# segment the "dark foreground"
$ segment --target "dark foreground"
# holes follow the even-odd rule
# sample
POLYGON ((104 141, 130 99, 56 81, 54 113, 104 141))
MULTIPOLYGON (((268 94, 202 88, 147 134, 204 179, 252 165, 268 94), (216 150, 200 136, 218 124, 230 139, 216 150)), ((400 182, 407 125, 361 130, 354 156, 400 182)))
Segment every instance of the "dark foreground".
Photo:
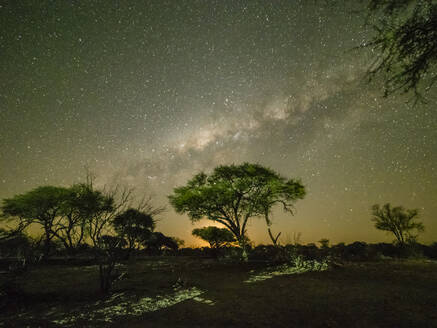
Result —
POLYGON ((278 276, 263 281, 244 283, 250 276, 265 269, 262 264, 226 264, 208 260, 174 258, 170 259, 138 260, 123 269, 128 271, 125 278, 117 283, 114 289, 115 295, 125 295, 104 301, 98 292, 97 269, 91 266, 75 267, 53 265, 36 268, 15 279, 15 285, 10 288, 7 300, 3 299, 2 310, 0 316, 0 327, 54 327, 58 326, 95 327, 437 327, 437 262, 425 261, 390 261, 347 264, 327 271, 278 276), (115 312, 121 306, 129 308, 123 296, 134 302, 145 297, 155 300, 157 295, 174 295, 176 289, 180 292, 194 288, 203 292, 200 297, 183 300, 176 304, 153 311, 128 315, 118 314, 105 321, 105 314, 100 313, 91 317, 86 314, 106 306, 115 312), (62 321, 64 317, 72 320, 62 321))

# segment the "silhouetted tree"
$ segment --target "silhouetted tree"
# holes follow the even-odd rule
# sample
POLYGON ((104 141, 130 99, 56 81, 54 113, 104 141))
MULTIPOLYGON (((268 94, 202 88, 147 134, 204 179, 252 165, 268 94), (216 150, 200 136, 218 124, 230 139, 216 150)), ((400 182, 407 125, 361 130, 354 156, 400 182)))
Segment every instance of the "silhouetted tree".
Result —
POLYGON ((78 220, 83 226, 84 232, 91 242, 94 250, 95 259, 99 267, 99 274, 101 291, 105 293, 109 292, 114 279, 113 273, 116 263, 122 259, 122 249, 127 244, 124 239, 114 235, 112 224, 114 218, 118 216, 131 206, 132 202, 132 189, 122 188, 117 187, 110 189, 98 190, 94 188, 94 178, 91 174, 87 173, 87 182, 79 185, 74 189, 76 193, 76 197, 73 202, 68 204, 80 219, 78 220))
POLYGON ((224 228, 220 228, 213 226, 208 227, 200 228, 193 229, 192 234, 193 235, 200 238, 205 241, 209 243, 211 248, 217 249, 235 241, 235 238, 232 232, 224 228))
POLYGON ((24 258, 25 261, 28 261, 31 253, 32 245, 32 241, 23 231, 15 230, 7 230, 3 228, 0 228, 0 257, 13 257, 24 258))
POLYGON ((143 245, 148 249, 156 252, 160 252, 163 248, 167 248, 173 250, 177 250, 179 246, 177 242, 171 237, 165 236, 163 233, 159 232, 152 232, 149 236, 148 238, 143 241, 143 245))
POLYGON ((147 240, 150 236, 155 227, 155 221, 152 216, 148 214, 132 208, 130 208, 125 211, 119 214, 113 219, 112 224, 117 234, 126 241, 129 253, 134 249, 138 248, 144 240, 147 240))
POLYGON ((376 33, 372 40, 366 44, 376 50, 377 56, 369 71, 370 78, 379 73, 386 73, 385 86, 385 96, 398 91, 405 93, 413 89, 416 99, 420 99, 420 90, 428 91, 436 81, 437 77, 435 70, 437 62, 437 2, 425 0, 370 0, 368 7, 370 11, 369 19, 376 33))
POLYGON ((43 232, 44 250, 44 257, 48 256, 52 239, 56 236, 56 232, 59 226, 60 216, 66 199, 70 193, 67 188, 50 186, 41 186, 23 194, 16 195, 12 198, 4 199, 1 208, 4 218, 18 220, 18 230, 23 230, 31 224, 36 224, 42 227, 43 232))
POLYGON ((185 241, 183 239, 176 237, 171 236, 168 238, 172 238, 176 243, 178 247, 178 249, 185 245, 185 241))
POLYGON ((90 184, 85 183, 81 183, 68 188, 68 192, 63 202, 59 213, 60 219, 58 220, 56 228, 53 233, 63 244, 66 249, 71 251, 80 245, 83 241, 87 234, 86 228, 91 224, 90 220, 92 220, 95 215, 103 211, 110 212, 112 209, 113 199, 107 197, 100 191, 94 190, 90 184))
POLYGON ((322 239, 318 241, 323 249, 329 248, 329 243, 330 243, 329 239, 325 238, 322 238, 322 239))
POLYGON ((97 242, 97 237, 100 233, 100 230, 105 226, 110 214, 114 214, 115 206, 113 195, 105 195, 103 192, 93 189, 91 184, 76 184, 69 188, 49 186, 38 187, 24 194, 18 195, 3 201, 2 209, 4 219, 16 221, 17 229, 21 231, 34 224, 41 225, 43 232, 44 253, 47 257, 50 246, 54 240, 61 242, 67 250, 71 250, 80 245, 86 236, 90 238, 95 246, 97 242))
POLYGON ((113 273, 116 263, 120 261, 123 255, 122 248, 126 246, 126 241, 122 238, 114 235, 111 224, 114 218, 118 216, 126 210, 131 205, 132 199, 132 190, 116 188, 104 191, 95 190, 91 177, 83 187, 83 196, 78 209, 85 223, 85 230, 93 245, 94 252, 96 261, 99 266, 99 274, 101 291, 104 293, 110 292, 112 284, 114 280, 113 273))
POLYGON ((122 248, 126 245, 126 241, 122 238, 117 236, 105 235, 101 235, 98 240, 98 246, 96 249, 99 254, 98 259, 99 270, 100 284, 100 288, 103 293, 109 293, 113 282, 117 277, 114 277, 112 273, 113 273, 115 266, 122 256, 122 248))
POLYGON ((304 186, 298 181, 291 179, 287 179, 270 169, 257 164, 245 163, 241 165, 218 166, 209 176, 202 172, 194 176, 185 186, 174 189, 174 194, 169 196, 170 202, 178 213, 187 213, 192 222, 205 218, 222 224, 233 233, 243 251, 243 258, 247 259, 246 246, 246 228, 249 219, 253 217, 264 217, 269 225, 269 214, 274 205, 281 204, 285 211, 292 213, 293 205, 296 200, 304 198, 305 192, 304 186))
POLYGON ((381 207, 377 204, 372 207, 372 221, 374 221, 377 229, 390 232, 394 234, 399 244, 403 245, 408 242, 415 241, 417 236, 412 234, 413 229, 419 232, 425 231, 422 222, 415 222, 418 216, 418 210, 416 209, 409 210, 402 207, 403 206, 393 207, 388 203, 381 207))

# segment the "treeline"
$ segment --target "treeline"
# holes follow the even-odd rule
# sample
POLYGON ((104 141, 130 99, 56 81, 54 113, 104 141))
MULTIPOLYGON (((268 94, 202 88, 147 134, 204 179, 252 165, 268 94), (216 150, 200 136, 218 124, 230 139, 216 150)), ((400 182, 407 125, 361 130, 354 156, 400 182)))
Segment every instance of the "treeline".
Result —
POLYGON ((36 264, 54 255, 61 255, 68 258, 84 255, 87 260, 92 259, 94 264, 98 264, 101 292, 108 293, 115 278, 113 273, 116 264, 129 258, 133 252, 140 249, 159 254, 164 249, 176 250, 181 243, 180 239, 169 237, 156 230, 156 217, 165 209, 152 206, 150 197, 135 203, 132 190, 119 188, 100 190, 94 188, 92 179, 88 178, 86 183, 76 184, 70 187, 42 186, 23 194, 16 195, 11 198, 4 199, 0 207, 2 220, 8 224, 9 228, 0 230, 0 257, 16 257, 21 259, 8 266, 8 270, 15 272, 26 270, 29 264, 36 264))
MULTIPOLYGON (((286 262, 293 258, 300 256, 306 260, 321 260, 329 258, 333 260, 343 262, 366 261, 374 261, 394 259, 417 258, 425 258, 437 260, 437 242, 430 245, 425 245, 418 243, 406 245, 402 246, 398 244, 388 243, 374 243, 372 244, 359 241, 348 244, 340 243, 330 246, 318 246, 313 243, 304 245, 298 244, 276 245, 248 245, 248 259, 251 261, 274 262, 286 262)), ((224 259, 233 259, 238 260, 241 255, 241 248, 233 246, 227 246, 216 249, 210 247, 194 248, 180 248, 174 254, 185 256, 202 257, 218 257, 224 259)))
MULTIPOLYGON (((94 188, 92 176, 88 174, 86 182, 67 187, 43 186, 4 200, 0 206, 1 218, 12 227, 8 230, 0 231, 0 256, 8 256, 13 248, 16 252, 22 250, 22 257, 35 260, 35 257, 47 258, 52 254, 74 255, 80 252, 90 251, 97 260, 110 266, 133 253, 161 254, 164 249, 178 255, 177 250, 183 243, 180 239, 168 236, 156 231, 156 217, 163 212, 163 208, 153 206, 149 197, 134 203, 133 190, 118 188, 100 190, 94 188), (30 231, 39 233, 31 236, 30 231)), ((244 163, 240 165, 220 165, 209 174, 199 172, 183 186, 174 188, 173 193, 168 196, 170 204, 179 214, 187 214, 192 223, 204 219, 220 224, 224 228, 208 227, 193 230, 193 235, 207 241, 217 258, 223 251, 228 255, 239 251, 241 260, 260 257, 263 252, 251 245, 247 230, 249 222, 256 218, 264 218, 268 233, 279 255, 271 254, 270 259, 282 256, 283 246, 279 245, 280 232, 274 235, 270 229, 273 208, 278 205, 286 212, 293 214, 295 202, 305 196, 305 188, 299 179, 286 178, 273 170, 258 164, 244 163)), ((394 235, 396 246, 379 247, 359 244, 329 246, 326 239, 320 248, 328 255, 351 259, 357 248, 370 254, 362 257, 372 258, 374 253, 392 257, 397 251, 418 250, 417 235, 424 231, 424 225, 419 220, 419 211, 398 206, 393 207, 388 203, 382 206, 377 204, 372 207, 372 220, 376 228, 394 235)), ((308 245, 293 248, 301 251, 317 253, 319 248, 308 245)), ((428 249, 422 249, 422 253, 429 253, 428 249)), ((291 247, 286 246, 287 253, 291 247)))
POLYGON ((318 259, 329 258, 341 261, 368 261, 392 259, 413 258, 422 258, 437 259, 437 242, 430 245, 425 245, 417 243, 406 245, 402 245, 390 243, 376 243, 372 244, 358 241, 349 244, 339 243, 331 246, 322 244, 318 246, 312 243, 305 245, 287 245, 283 246, 263 245, 259 245, 253 248, 250 253, 251 260, 263 260, 275 258, 279 260, 283 257, 294 256, 301 256, 306 259, 318 259))
POLYGON ((87 183, 78 184, 68 187, 42 186, 25 193, 4 200, 1 206, 2 218, 12 227, 7 230, 3 228, 0 232, 0 238, 3 245, 0 249, 1 255, 13 248, 27 250, 31 248, 43 258, 47 258, 53 253, 62 249, 64 254, 71 255, 88 248, 100 249, 109 247, 104 243, 116 243, 118 247, 126 249, 128 256, 132 250, 141 248, 158 251, 163 248, 177 249, 179 240, 155 231, 156 225, 156 216, 162 212, 164 208, 155 208, 151 203, 151 198, 143 199, 134 205, 132 190, 116 188, 109 190, 98 190, 93 187, 93 183, 90 179, 87 183))

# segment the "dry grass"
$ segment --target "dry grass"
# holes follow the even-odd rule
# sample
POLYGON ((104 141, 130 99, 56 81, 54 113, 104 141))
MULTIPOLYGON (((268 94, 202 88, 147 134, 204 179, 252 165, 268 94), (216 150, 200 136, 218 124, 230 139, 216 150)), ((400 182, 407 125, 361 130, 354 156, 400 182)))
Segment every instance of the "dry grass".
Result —
MULTIPOLYGON (((267 270, 259 264, 225 264, 212 261, 178 258, 165 261, 140 261, 127 267, 128 273, 127 278, 119 283, 114 292, 122 292, 133 300, 148 298, 152 304, 158 295, 165 298, 175 292, 174 285, 177 281, 179 290, 194 288, 202 291, 201 297, 193 297, 168 307, 134 316, 116 316, 112 323, 89 319, 76 322, 76 326, 153 327, 357 327, 437 327, 437 263, 422 261, 398 261, 351 264, 332 270, 321 272, 308 272, 297 275, 283 275, 250 284, 243 282, 255 273, 267 270)), ((94 304, 99 301, 97 273, 94 267, 75 267, 48 266, 37 268, 16 280, 22 290, 2 313, 0 319, 4 326, 57 326, 53 321, 64 313, 78 313, 93 309, 94 304)))

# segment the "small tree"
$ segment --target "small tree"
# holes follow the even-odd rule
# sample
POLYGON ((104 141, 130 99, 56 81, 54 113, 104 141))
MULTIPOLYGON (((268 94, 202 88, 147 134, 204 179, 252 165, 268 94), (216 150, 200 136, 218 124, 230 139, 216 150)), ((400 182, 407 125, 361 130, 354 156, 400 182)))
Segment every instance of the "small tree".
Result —
POLYGON ((178 248, 180 248, 185 245, 185 241, 183 239, 176 237, 172 236, 168 237, 174 240, 173 241, 177 244, 178 248))
POLYGON ((233 233, 243 251, 243 259, 247 259, 246 248, 246 229, 249 219, 255 217, 264 217, 268 225, 270 224, 269 214, 276 204, 281 204, 285 212, 292 213, 293 205, 297 199, 302 199, 305 195, 305 188, 298 180, 287 179, 270 169, 257 164, 245 163, 241 165, 232 165, 216 167, 211 175, 207 175, 203 172, 196 175, 185 186, 174 189, 174 194, 169 196, 170 202, 178 213, 187 213, 193 223, 205 218, 222 224, 233 233))
POLYGON ((213 226, 208 227, 200 228, 193 229, 192 235, 200 238, 205 241, 209 243, 211 248, 216 249, 220 248, 232 242, 236 241, 233 233, 228 230, 224 228, 220 228, 213 226))
POLYGON ((31 256, 32 254, 32 241, 23 231, 11 230, 7 230, 0 227, 0 257, 16 257, 22 259, 24 263, 22 264, 24 265, 30 260, 32 260, 31 256))
POLYGON ((330 241, 328 241, 330 240, 326 238, 322 238, 322 239, 317 242, 319 242, 322 249, 326 249, 329 248, 330 241))
POLYGON ((122 248, 126 246, 126 241, 122 238, 118 236, 114 236, 111 224, 112 220, 125 211, 129 206, 131 202, 131 190, 127 189, 121 189, 116 188, 106 192, 94 189, 91 178, 84 186, 82 193, 81 202, 77 204, 80 214, 85 225, 85 230, 93 245, 95 259, 99 267, 100 290, 104 293, 109 293, 114 280, 113 273, 116 263, 122 259, 122 248))
POLYGON ((147 249, 155 252, 160 253, 163 248, 165 248, 173 250, 177 250, 179 246, 176 240, 171 237, 165 236, 163 233, 159 232, 152 232, 142 243, 147 249))
POLYGON ((101 292, 106 293, 110 292, 113 281, 113 271, 117 262, 121 261, 122 255, 122 248, 126 246, 126 241, 122 238, 115 236, 111 224, 112 220, 125 211, 130 205, 132 201, 132 189, 121 189, 116 187, 109 190, 98 190, 94 188, 93 181, 94 177, 87 173, 87 182, 74 188, 76 195, 73 202, 68 203, 81 225, 81 228, 92 243, 96 262, 99 267, 99 273, 101 292))
POLYGON ((381 207, 377 204, 372 207, 372 221, 375 222, 375 227, 380 230, 391 232, 395 235, 397 241, 400 245, 404 245, 408 242, 415 241, 418 236, 411 233, 415 230, 418 232, 424 231, 424 225, 420 222, 415 222, 419 213, 417 209, 411 209, 413 210, 406 209, 401 206, 392 208, 390 204, 388 203, 381 207))
POLYGON ((155 227, 155 221, 152 216, 148 214, 132 208, 130 208, 115 217, 112 222, 114 228, 118 235, 126 241, 127 246, 129 255, 133 249, 138 249, 142 242, 148 239, 153 231, 155 227))
POLYGON ((98 244, 98 248, 95 250, 100 253, 98 257, 100 284, 100 288, 101 292, 105 293, 109 293, 113 283, 114 279, 113 275, 113 271, 117 263, 122 256, 122 248, 125 246, 126 242, 123 238, 116 236, 107 235, 99 236, 98 244))

